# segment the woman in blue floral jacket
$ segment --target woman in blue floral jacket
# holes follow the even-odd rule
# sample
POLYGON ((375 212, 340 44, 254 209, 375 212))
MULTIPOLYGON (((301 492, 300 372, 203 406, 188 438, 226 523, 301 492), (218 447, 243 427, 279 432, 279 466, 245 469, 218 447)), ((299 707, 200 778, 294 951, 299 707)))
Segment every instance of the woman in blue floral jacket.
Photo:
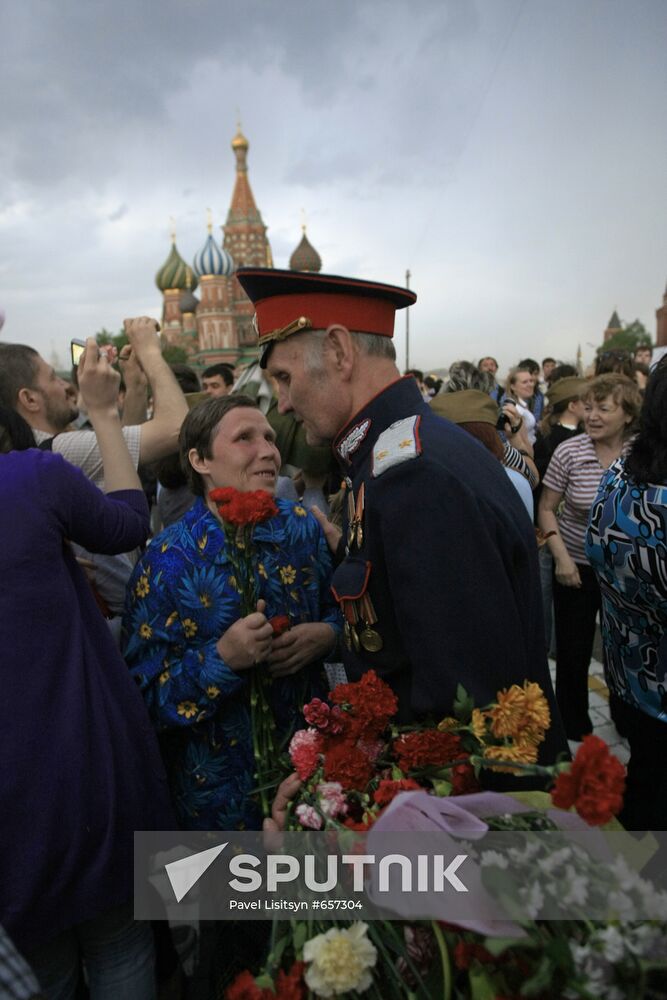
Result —
POLYGON ((272 429, 253 401, 243 396, 215 398, 191 410, 180 433, 181 456, 197 499, 191 510, 152 541, 130 580, 124 626, 126 659, 142 691, 161 742, 176 811, 183 828, 193 829, 253 829, 261 824, 261 809, 251 793, 255 783, 249 696, 251 667, 264 662, 271 676, 270 697, 276 724, 276 746, 284 743, 295 726, 305 700, 325 690, 321 667, 323 658, 333 647, 341 625, 330 589, 331 563, 328 548, 316 519, 297 503, 277 499, 278 514, 255 526, 253 536, 255 587, 259 600, 257 610, 242 617, 239 586, 225 531, 209 493, 216 488, 273 492, 280 463, 272 429), (275 638, 270 618, 287 615, 291 628, 275 638))

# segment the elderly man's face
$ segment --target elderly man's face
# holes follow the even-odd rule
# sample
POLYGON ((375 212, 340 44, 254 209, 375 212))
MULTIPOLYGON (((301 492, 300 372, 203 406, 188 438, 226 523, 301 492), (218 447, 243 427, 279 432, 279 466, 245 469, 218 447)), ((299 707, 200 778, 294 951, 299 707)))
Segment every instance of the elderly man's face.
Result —
POLYGON ((348 393, 346 385, 341 381, 333 361, 326 349, 322 352, 320 368, 314 371, 306 366, 306 355, 309 333, 295 335, 273 346, 268 359, 267 372, 275 380, 278 396, 278 408, 281 413, 293 412, 303 424, 307 442, 312 445, 321 445, 332 441, 350 418, 348 393))
POLYGON ((494 359, 490 357, 482 359, 479 365, 480 371, 485 372, 489 372, 494 375, 497 373, 498 367, 494 359))

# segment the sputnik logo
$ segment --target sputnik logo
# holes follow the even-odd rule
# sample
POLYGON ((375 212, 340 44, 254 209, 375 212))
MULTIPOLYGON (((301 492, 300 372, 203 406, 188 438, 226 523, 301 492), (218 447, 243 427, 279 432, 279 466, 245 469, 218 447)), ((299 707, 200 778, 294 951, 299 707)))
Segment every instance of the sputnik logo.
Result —
POLYGON ((180 902, 208 869, 225 848, 228 842, 197 853, 176 861, 168 863, 164 866, 177 902, 180 902))

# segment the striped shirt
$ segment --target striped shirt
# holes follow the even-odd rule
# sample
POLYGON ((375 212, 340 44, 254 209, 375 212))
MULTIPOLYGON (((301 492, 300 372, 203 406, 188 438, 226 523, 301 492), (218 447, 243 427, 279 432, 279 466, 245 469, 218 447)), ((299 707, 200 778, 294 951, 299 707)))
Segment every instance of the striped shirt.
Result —
MULTIPOLYGON (((104 489, 103 466, 95 432, 91 430, 83 430, 64 432, 54 436, 42 430, 33 429, 33 435, 38 445, 53 437, 52 451, 61 455, 72 464, 80 468, 87 477, 100 489, 104 489)), ((141 438, 141 425, 122 427, 122 432, 135 468, 139 465, 141 438)))
MULTIPOLYGON (((584 547, 589 514, 605 469, 599 462, 592 440, 584 433, 560 444, 554 452, 543 479, 543 486, 563 495, 563 504, 559 516, 559 531, 569 554, 576 563, 588 564, 584 547)), ((625 455, 627 444, 622 451, 625 455)))

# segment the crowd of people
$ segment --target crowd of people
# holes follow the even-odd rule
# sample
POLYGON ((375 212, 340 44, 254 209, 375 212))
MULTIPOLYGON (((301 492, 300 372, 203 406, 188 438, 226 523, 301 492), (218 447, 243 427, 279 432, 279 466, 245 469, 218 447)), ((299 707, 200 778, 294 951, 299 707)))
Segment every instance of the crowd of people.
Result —
POLYGON ((566 756, 592 728, 588 710, 588 672, 598 614, 614 720, 630 744, 628 787, 622 820, 629 829, 667 828, 667 651, 663 642, 667 602, 667 363, 604 350, 590 379, 553 358, 521 360, 501 386, 494 358, 450 363, 447 378, 398 370, 392 338, 395 312, 416 300, 409 290, 353 279, 245 267, 237 276, 256 309, 258 360, 241 373, 222 363, 202 372, 164 361, 155 322, 144 317, 124 321, 128 341, 117 361, 91 337, 71 381, 62 378, 30 346, 0 344, 0 562, 7 585, 0 596, 3 664, 0 887, 0 951, 12 949, 12 996, 79 997, 84 982, 93 1000, 155 998, 160 981, 181 973, 167 932, 132 917, 132 832, 138 829, 259 830, 266 817, 257 797, 250 702, 251 674, 259 663, 268 675, 277 749, 294 734, 304 702, 326 695, 336 670, 355 681, 372 668, 395 690, 399 722, 449 715, 460 683, 479 706, 513 683, 538 682, 550 706, 551 724, 539 753, 544 764, 566 756), (254 530, 251 569, 255 606, 245 607, 237 564, 216 496, 227 491, 269 494, 274 506, 254 530), (547 655, 556 657, 556 685, 553 691, 547 655))

